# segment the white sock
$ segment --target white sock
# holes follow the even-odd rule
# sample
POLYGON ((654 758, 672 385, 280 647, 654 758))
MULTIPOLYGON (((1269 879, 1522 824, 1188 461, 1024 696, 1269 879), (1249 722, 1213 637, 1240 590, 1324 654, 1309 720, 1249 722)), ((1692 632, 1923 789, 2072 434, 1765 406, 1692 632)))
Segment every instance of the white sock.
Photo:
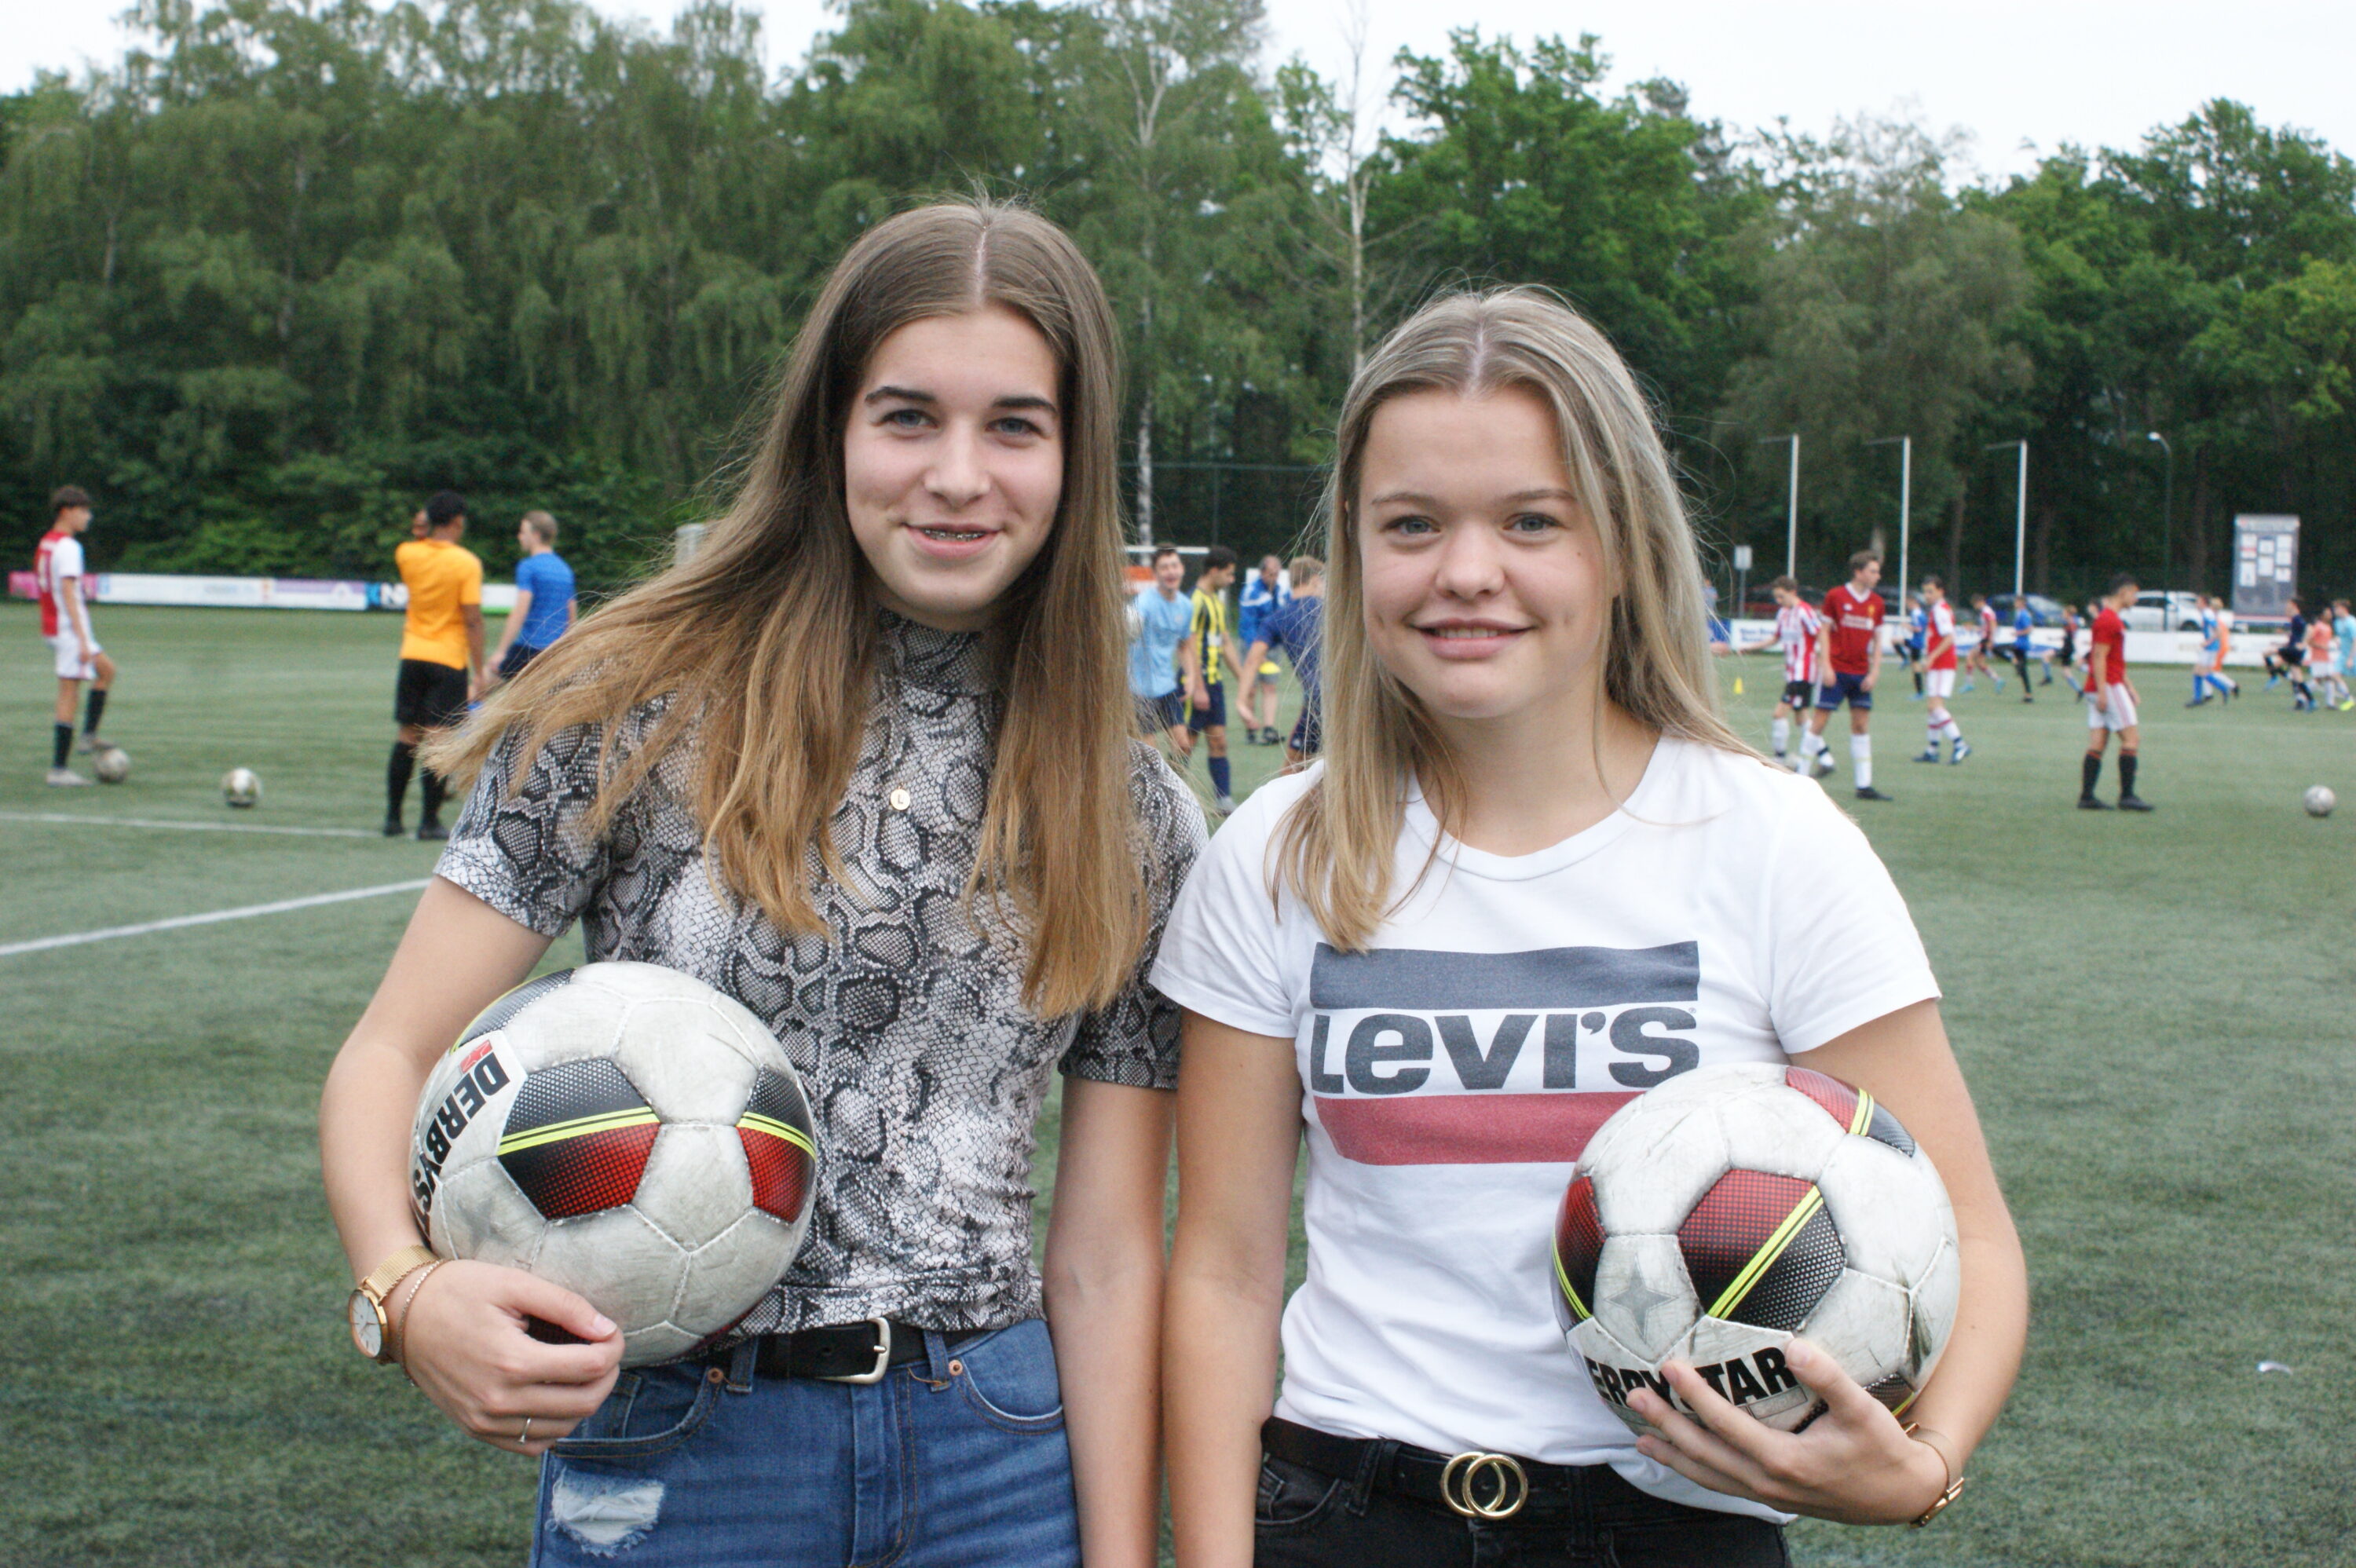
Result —
POLYGON ((1808 772, 1814 756, 1824 748, 1824 741, 1811 730, 1803 729, 1796 760, 1794 766, 1795 772, 1804 773, 1808 772))
POLYGON ((1850 752, 1852 757, 1855 786, 1860 790, 1871 786, 1871 746, 1869 734, 1853 734, 1850 739, 1850 752))
POLYGON ((1939 741, 1944 721, 1934 717, 1926 723, 1926 749, 1935 751, 1939 741))
POLYGON ((1772 720, 1771 729, 1774 756, 1781 757, 1786 754, 1792 721, 1788 719, 1777 719, 1772 720))

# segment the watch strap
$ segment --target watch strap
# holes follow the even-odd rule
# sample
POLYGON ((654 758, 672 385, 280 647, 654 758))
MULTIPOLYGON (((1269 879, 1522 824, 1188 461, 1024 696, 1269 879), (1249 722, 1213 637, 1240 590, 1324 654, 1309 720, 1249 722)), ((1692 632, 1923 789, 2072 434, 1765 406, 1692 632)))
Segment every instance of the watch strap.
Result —
POLYGON ((385 1260, 359 1282, 357 1288, 381 1307, 388 1295, 399 1281, 416 1269, 436 1261, 436 1255, 428 1246, 413 1244, 399 1251, 385 1260))

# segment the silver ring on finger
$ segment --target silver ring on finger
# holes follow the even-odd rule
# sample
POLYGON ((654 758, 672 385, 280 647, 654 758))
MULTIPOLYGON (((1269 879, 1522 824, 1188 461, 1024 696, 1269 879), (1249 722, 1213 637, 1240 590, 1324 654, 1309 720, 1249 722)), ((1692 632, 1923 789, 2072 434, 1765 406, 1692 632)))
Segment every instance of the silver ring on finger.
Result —
POLYGON ((528 1416, 523 1419, 522 1428, 517 1439, 518 1445, 519 1448, 528 1446, 530 1439, 530 1428, 532 1423, 532 1418, 528 1416))

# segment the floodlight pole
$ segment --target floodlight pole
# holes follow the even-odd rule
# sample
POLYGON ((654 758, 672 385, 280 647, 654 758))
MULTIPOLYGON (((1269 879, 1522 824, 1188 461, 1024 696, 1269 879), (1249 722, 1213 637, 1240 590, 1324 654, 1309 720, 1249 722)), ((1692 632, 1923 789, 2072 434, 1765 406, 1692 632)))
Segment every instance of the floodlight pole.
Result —
POLYGON ((2163 502, 2161 573, 2163 585, 2172 571, 2172 498, 2173 458, 2172 446, 2160 432, 2147 432, 2147 440, 2162 445, 2166 460, 2164 497, 2163 502))
POLYGON ((1796 551, 1797 507, 1800 437, 1796 432, 1785 437, 1761 438, 1753 444, 1770 444, 1788 440, 1790 446, 1787 513, 1787 555, 1786 574, 1796 578, 1796 551))
POLYGON ((1868 446, 1896 443, 1901 446, 1901 480, 1900 559, 1898 577, 1901 597, 1910 581, 1908 560, 1911 528, 1911 435, 1893 438, 1882 438, 1867 442, 1868 446))
POLYGON ((1997 451, 2011 447, 2018 447, 2016 540, 2016 567, 2013 591, 2016 605, 2024 590, 2026 490, 2028 475, 2029 444, 2025 440, 1991 443, 1985 450, 1997 451))

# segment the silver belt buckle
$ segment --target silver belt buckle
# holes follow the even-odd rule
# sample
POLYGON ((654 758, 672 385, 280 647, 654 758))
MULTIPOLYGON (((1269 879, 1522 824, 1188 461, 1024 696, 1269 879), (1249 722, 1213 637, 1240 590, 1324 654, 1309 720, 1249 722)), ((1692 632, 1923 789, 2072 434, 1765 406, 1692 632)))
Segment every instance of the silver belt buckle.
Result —
POLYGON ((875 1328, 877 1335, 874 1365, 863 1373, 822 1378, 819 1380, 862 1385, 873 1384, 881 1381, 888 1370, 893 1346, 893 1330, 890 1321, 883 1317, 872 1317, 863 1320, 875 1328))

